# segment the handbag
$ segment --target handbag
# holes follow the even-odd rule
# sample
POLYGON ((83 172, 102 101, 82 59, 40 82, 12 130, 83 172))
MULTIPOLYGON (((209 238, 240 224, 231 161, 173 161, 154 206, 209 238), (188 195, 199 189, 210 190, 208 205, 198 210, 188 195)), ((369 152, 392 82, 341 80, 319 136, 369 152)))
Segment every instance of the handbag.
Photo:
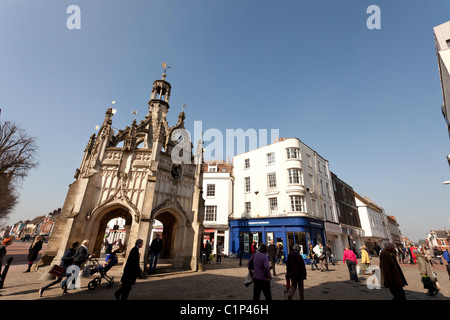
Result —
POLYGON ((66 271, 66 268, 55 264, 55 265, 51 266, 53 267, 49 270, 49 273, 54 275, 60 278, 64 276, 66 271))
POLYGON ((427 276, 422 276, 422 279, 421 280, 423 284, 425 289, 431 289, 433 287, 432 284, 431 278, 427 276))

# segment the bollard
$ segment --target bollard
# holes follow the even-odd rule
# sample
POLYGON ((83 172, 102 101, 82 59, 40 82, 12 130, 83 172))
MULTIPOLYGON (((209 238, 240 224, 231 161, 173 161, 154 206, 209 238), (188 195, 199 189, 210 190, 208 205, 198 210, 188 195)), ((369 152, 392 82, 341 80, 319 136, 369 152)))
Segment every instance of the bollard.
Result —
POLYGON ((0 284, 0 289, 4 288, 3 287, 4 282, 6 278, 6 276, 10 266, 13 259, 13 257, 11 257, 7 259, 7 262, 5 267, 1 275, 0 284))

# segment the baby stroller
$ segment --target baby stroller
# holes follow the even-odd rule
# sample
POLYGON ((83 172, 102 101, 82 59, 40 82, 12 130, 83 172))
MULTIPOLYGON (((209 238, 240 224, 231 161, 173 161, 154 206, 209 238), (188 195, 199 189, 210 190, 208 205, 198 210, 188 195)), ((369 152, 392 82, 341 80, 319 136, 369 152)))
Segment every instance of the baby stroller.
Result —
POLYGON ((95 277, 93 280, 88 283, 88 289, 93 290, 97 288, 101 283, 102 279, 108 281, 107 288, 111 288, 114 282, 114 277, 109 277, 107 274, 108 270, 118 263, 118 260, 116 254, 108 254, 106 257, 104 266, 101 266, 98 260, 94 257, 90 258, 88 262, 83 269, 83 276, 90 276, 98 272, 99 276, 95 277))

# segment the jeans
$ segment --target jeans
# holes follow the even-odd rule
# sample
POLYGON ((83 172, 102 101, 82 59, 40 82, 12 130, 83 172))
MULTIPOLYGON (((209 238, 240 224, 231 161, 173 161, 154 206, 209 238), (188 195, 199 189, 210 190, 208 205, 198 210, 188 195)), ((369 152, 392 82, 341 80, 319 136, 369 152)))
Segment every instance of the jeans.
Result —
POLYGON ((314 258, 310 258, 311 270, 314 270, 314 264, 316 268, 317 270, 318 268, 317 264, 314 258))
POLYGON ((327 258, 327 263, 333 263, 331 264, 335 265, 335 262, 333 257, 328 255, 327 254, 326 260, 327 258))
POLYGON ((156 267, 160 253, 153 253, 152 251, 150 261, 150 267, 149 265, 150 272, 155 272, 156 267))

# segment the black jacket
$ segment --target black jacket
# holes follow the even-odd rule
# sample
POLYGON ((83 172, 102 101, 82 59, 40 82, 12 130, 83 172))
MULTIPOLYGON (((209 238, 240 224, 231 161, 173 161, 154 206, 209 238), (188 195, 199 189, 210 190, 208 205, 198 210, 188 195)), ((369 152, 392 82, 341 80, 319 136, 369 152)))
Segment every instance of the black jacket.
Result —
POLYGON ((270 244, 268 247, 268 252, 267 252, 269 256, 269 257, 274 258, 276 256, 277 250, 275 246, 276 245, 270 244))
POLYGON ((74 264, 81 268, 81 265, 87 260, 88 256, 88 252, 86 248, 84 246, 80 245, 80 246, 77 250, 74 259, 74 264))
POLYGON ((301 279, 306 280, 307 273, 304 261, 301 255, 297 252, 294 251, 290 253, 289 254, 287 259, 286 268, 287 273, 291 279, 296 280, 298 279, 303 280, 301 279))
POLYGON ((29 249, 29 253, 27 259, 29 261, 35 261, 37 258, 39 252, 42 248, 42 240, 40 240, 35 243, 32 244, 29 249))
POLYGON ((150 246, 150 252, 152 252, 156 254, 160 253, 162 249, 163 245, 163 240, 161 239, 155 238, 152 242, 150 246))
POLYGON ((140 274, 139 255, 139 248, 136 246, 130 250, 121 280, 122 283, 135 284, 136 280, 140 274))
POLYGON ((69 248, 64 254, 61 260, 60 266, 66 267, 66 268, 73 264, 74 259, 76 251, 74 248, 69 248))

